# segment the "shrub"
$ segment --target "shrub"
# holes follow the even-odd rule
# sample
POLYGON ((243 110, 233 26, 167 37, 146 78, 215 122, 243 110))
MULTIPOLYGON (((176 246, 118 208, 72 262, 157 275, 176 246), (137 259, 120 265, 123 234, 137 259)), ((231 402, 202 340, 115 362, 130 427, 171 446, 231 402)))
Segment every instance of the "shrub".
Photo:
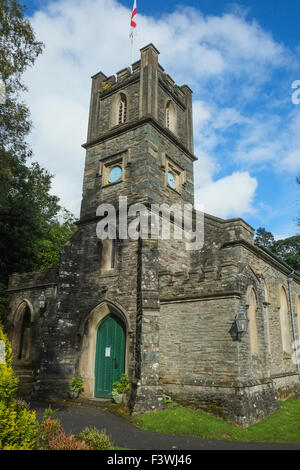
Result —
POLYGON ((7 404, 14 400, 15 392, 17 388, 18 384, 18 380, 13 371, 12 366, 12 353, 11 346, 6 336, 3 331, 1 324, 0 325, 0 341, 5 348, 4 361, 0 361, 0 402, 2 401, 7 404))
POLYGON ((85 442, 80 440, 73 435, 71 435, 67 436, 63 433, 55 437, 49 442, 49 446, 50 450, 91 450, 91 449, 85 442))
POLYGON ((38 450, 92 450, 87 443, 83 442, 72 434, 68 436, 65 433, 59 420, 58 419, 46 418, 39 425, 39 432, 37 446, 38 450))
POLYGON ((35 412, 30 412, 24 408, 21 408, 16 402, 12 402, 8 405, 2 401, 0 401, 0 450, 32 450, 35 446, 37 433, 38 429, 35 412))
POLYGON ((79 393, 84 391, 84 388, 82 379, 78 377, 73 377, 71 381, 70 388, 70 390, 75 392, 79 392, 79 393))
POLYGON ((123 373, 121 376, 121 380, 113 383, 113 389, 115 389, 118 394, 120 394, 124 393, 129 390, 130 386, 130 382, 128 377, 127 375, 123 373))
POLYGON ((43 419, 46 420, 48 418, 53 418, 56 413, 59 410, 57 409, 52 409, 50 404, 49 407, 47 409, 46 408, 44 412, 43 419))
POLYGON ((103 430, 99 431, 98 429, 94 428, 90 428, 86 427, 79 435, 78 438, 82 440, 89 446, 93 449, 96 450, 113 450, 114 446, 110 439, 111 438, 107 435, 105 430, 103 430))
POLYGON ((38 429, 35 412, 31 412, 25 407, 24 403, 15 401, 15 394, 18 384, 18 379, 16 378, 12 368, 12 354, 10 344, 0 325, 0 340, 5 347, 5 351, 4 358, 1 356, 0 369, 0 449, 5 450, 29 450, 34 448, 36 440, 37 430, 38 429))
POLYGON ((0 401, 6 404, 7 406, 14 401, 15 393, 18 386, 18 379, 15 375, 11 367, 6 364, 0 364, 0 401))
POLYGON ((37 448, 41 450, 50 450, 50 442, 54 439, 58 437, 59 435, 63 434, 63 429, 59 420, 57 419, 45 418, 39 425, 37 444, 37 448))
POLYGON ((128 377, 124 372, 121 376, 121 380, 113 383, 112 397, 116 404, 117 403, 123 403, 124 397, 123 399, 123 394, 129 390, 130 388, 130 382, 128 377))

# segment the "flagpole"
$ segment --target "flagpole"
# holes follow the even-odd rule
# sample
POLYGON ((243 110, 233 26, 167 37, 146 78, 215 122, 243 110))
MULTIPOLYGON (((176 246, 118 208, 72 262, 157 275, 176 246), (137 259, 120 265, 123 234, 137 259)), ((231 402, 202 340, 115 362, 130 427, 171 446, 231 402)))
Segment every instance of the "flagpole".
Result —
POLYGON ((132 65, 134 57, 134 36, 132 33, 131 40, 131 64, 129 65, 132 65))
POLYGON ((134 60, 134 36, 136 25, 136 19, 135 19, 137 11, 136 4, 136 0, 134 0, 132 13, 131 16, 130 24, 131 32, 130 30, 131 46, 131 64, 130 64, 131 66, 134 60))

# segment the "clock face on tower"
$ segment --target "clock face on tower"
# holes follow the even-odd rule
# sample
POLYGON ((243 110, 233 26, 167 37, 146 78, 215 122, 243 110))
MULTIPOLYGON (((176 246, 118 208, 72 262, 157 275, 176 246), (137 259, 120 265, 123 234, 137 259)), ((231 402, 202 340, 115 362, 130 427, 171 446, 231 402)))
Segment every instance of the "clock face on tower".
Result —
POLYGON ((173 172, 169 171, 168 174, 168 185, 173 189, 175 189, 176 185, 175 176, 173 172))
POLYGON ((114 183, 118 181, 121 178, 122 174, 122 168, 119 166, 115 166, 110 170, 109 177, 109 181, 110 183, 114 183))

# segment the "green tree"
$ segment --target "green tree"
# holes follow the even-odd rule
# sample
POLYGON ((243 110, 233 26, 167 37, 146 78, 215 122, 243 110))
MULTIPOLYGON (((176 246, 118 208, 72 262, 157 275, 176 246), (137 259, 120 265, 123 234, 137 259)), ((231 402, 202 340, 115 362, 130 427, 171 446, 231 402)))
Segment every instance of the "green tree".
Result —
POLYGON ((256 233, 255 242, 259 246, 267 248, 272 252, 295 270, 300 272, 300 236, 294 236, 284 239, 276 241, 274 235, 270 232, 266 231, 265 228, 259 228, 256 233))
POLYGON ((30 115, 29 110, 22 100, 21 95, 27 90, 22 81, 22 75, 27 68, 33 65, 43 49, 43 44, 37 40, 29 20, 24 15, 25 8, 18 1, 10 0, 0 0, 0 76, 4 80, 6 92, 6 100, 4 104, 0 104, 0 318, 5 309, 6 296, 5 292, 9 275, 15 272, 23 272, 50 266, 57 263, 58 253, 63 242, 72 231, 66 219, 63 223, 58 223, 58 214, 61 209, 58 198, 50 194, 52 175, 37 163, 28 164, 28 159, 32 156, 32 152, 28 145, 26 139, 31 129, 30 115))
POLYGON ((9 188, 3 200, 4 202, 0 215, 0 282, 6 283, 10 274, 14 272, 25 272, 38 268, 39 252, 38 244, 40 239, 44 236, 46 228, 54 219, 60 208, 57 197, 49 194, 52 176, 47 171, 43 169, 35 162, 28 168, 20 162, 15 172, 9 188))
POLYGON ((26 92, 26 88, 21 79, 23 73, 29 66, 33 65, 36 59, 43 49, 43 44, 36 40, 34 32, 29 21, 24 15, 25 7, 16 1, 8 0, 1 0, 0 5, 0 74, 5 84, 6 99, 5 104, 0 105, 0 210, 5 204, 5 196, 7 191, 9 191, 12 181, 16 176, 16 167, 27 160, 33 154, 26 141, 26 137, 30 131, 31 127, 30 114, 28 108, 20 99, 20 93, 26 92))
MULTIPOLYGON (((20 99, 20 93, 27 90, 21 79, 24 72, 28 67, 33 65, 36 59, 41 53, 43 48, 43 44, 36 40, 34 32, 28 19, 24 16, 25 8, 18 1, 10 0, 1 0, 0 5, 0 72, 5 84, 6 92, 6 100, 5 105, 0 106, 0 149, 4 152, 22 161, 31 156, 31 152, 25 139, 29 132, 31 127, 30 116, 28 108, 20 99)), ((6 163, 2 156, 1 161, 2 165, 6 163)))
POLYGON ((296 271, 300 272, 300 236, 294 236, 281 240, 277 240, 272 247, 272 252, 292 267, 296 271))
POLYGON ((259 228, 258 228, 256 232, 255 243, 258 245, 268 249, 271 249, 275 242, 275 239, 272 233, 265 230, 267 229, 261 227, 259 228))
POLYGON ((75 220, 75 216, 65 209, 62 209, 60 214, 56 218, 45 225, 42 238, 40 238, 36 246, 37 252, 37 261, 39 269, 44 269, 59 265, 61 249, 76 231, 78 227, 74 224, 75 220))
MULTIPOLYGON (((1 0, 0 5, 0 73, 5 84, 6 98, 5 103, 0 105, 0 283, 5 285, 9 274, 24 265, 21 270, 25 270, 31 263, 33 241, 38 233, 38 222, 36 221, 37 205, 32 202, 32 195, 29 189, 38 187, 38 178, 43 171, 38 172, 37 164, 29 168, 24 164, 31 155, 26 139, 31 127, 28 107, 20 100, 20 93, 26 92, 26 88, 21 79, 23 72, 35 62, 43 47, 42 43, 37 41, 30 23, 24 16, 25 8, 19 2, 11 0, 1 0)), ((46 179, 50 180, 50 176, 45 172, 40 179, 45 187, 46 179)))

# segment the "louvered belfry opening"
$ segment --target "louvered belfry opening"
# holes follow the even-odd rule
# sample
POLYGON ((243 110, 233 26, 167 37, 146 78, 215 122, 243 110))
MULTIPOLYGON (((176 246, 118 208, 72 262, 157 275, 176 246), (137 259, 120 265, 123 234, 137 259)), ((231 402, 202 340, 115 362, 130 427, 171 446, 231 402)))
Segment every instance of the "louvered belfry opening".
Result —
POLYGON ((127 100, 125 95, 123 94, 121 94, 119 106, 118 123, 119 124, 126 122, 127 114, 127 100))

